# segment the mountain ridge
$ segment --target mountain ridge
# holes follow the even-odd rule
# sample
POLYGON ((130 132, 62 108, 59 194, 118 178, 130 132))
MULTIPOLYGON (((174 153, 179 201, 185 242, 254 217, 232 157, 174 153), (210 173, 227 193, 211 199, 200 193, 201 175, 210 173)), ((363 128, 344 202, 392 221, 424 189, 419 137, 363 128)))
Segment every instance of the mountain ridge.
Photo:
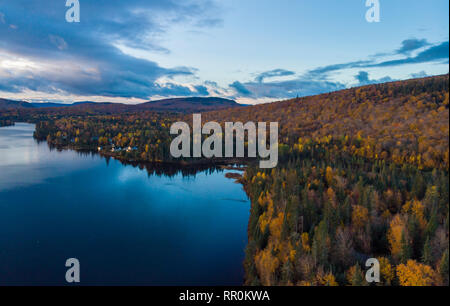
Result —
POLYGON ((0 110, 13 109, 53 108, 98 108, 114 110, 115 109, 119 109, 125 111, 154 111, 161 112, 165 111, 172 112, 178 112, 182 113, 211 111, 237 107, 242 107, 247 105, 240 104, 233 100, 215 97, 189 97, 185 98, 173 98, 150 101, 138 104, 130 104, 106 102, 80 101, 69 104, 46 102, 48 103, 36 103, 5 99, 0 98, 0 110))

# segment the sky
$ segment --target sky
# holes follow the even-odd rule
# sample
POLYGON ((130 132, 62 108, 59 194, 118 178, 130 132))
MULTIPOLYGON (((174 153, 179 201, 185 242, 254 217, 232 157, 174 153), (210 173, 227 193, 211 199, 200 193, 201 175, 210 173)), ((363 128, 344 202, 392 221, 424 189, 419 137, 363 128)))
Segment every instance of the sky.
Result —
POLYGON ((209 96, 229 98, 245 104, 265 103, 300 96, 313 95, 363 85, 449 73, 449 4, 447 0, 380 0, 380 21, 371 23, 366 20, 366 0, 167 0, 80 0, 80 22, 66 22, 66 0, 0 0, 0 98, 41 102, 57 102, 94 101, 136 103, 170 97, 209 96))

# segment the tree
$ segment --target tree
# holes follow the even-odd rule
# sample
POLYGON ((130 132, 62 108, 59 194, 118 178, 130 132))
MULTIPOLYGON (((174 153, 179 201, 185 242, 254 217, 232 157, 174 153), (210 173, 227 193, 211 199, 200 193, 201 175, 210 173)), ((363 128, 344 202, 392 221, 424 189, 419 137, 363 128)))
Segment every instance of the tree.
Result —
POLYGON ((312 247, 312 254, 316 264, 321 265, 328 263, 328 257, 331 243, 330 239, 328 235, 328 230, 326 222, 323 219, 317 227, 316 226, 312 247))
POLYGON ((304 252, 309 253, 311 250, 311 248, 309 244, 309 237, 308 233, 304 232, 303 234, 302 232, 301 238, 302 248, 304 252))
POLYGON ((409 242, 406 230, 405 222, 401 215, 396 214, 390 223, 390 228, 389 228, 387 236, 390 247, 391 254, 398 260, 401 260, 403 255, 406 250, 407 252, 406 246, 409 242))
POLYGON ((419 263, 413 260, 408 260, 406 264, 401 264, 397 266, 397 275, 401 286, 430 286, 438 284, 437 279, 437 274, 430 266, 419 263))
POLYGON ((275 284, 275 272, 280 265, 280 261, 274 256, 273 256, 271 248, 267 246, 267 248, 260 252, 255 256, 255 261, 257 269, 259 273, 261 282, 263 286, 270 286, 275 284))
POLYGON ((406 229, 402 231, 402 232, 400 244, 401 244, 401 251, 400 258, 401 262, 405 262, 412 257, 412 250, 411 245, 407 238, 407 236, 406 229))
POLYGON ((429 238, 428 236, 425 242, 421 259, 423 263, 428 265, 432 264, 433 258, 432 260, 432 255, 431 242, 429 238))
POLYGON ((352 219, 352 224, 358 229, 364 228, 369 220, 369 216, 368 209, 365 207, 359 205, 355 205, 353 208, 352 219))
POLYGON ((331 287, 338 286, 338 284, 334 276, 331 272, 329 272, 325 274, 319 273, 317 279, 318 277, 318 281, 319 285, 324 286, 333 286, 331 287))
POLYGON ((364 275, 364 274, 359 264, 357 264, 353 266, 347 271, 346 279, 347 278, 348 283, 352 286, 362 286, 367 285, 367 282, 365 282, 364 275))
POLYGON ((380 264, 380 274, 384 285, 389 286, 391 285, 395 277, 395 271, 390 263, 389 259, 385 257, 380 257, 382 258, 378 258, 378 260, 380 264))
POLYGON ((325 176, 328 186, 332 186, 334 181, 334 176, 333 169, 331 167, 327 166, 326 170, 326 174, 325 176))

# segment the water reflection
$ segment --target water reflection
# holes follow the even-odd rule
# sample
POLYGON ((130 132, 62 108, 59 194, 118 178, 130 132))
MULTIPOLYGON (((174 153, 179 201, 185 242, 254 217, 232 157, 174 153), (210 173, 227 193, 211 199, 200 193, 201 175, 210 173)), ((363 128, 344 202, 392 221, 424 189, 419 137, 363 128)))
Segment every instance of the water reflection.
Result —
MULTIPOLYGON (((57 148, 49 145, 45 141, 38 142, 32 138, 35 127, 33 124, 21 123, 17 123, 13 126, 4 127, 0 128, 0 166, 2 170, 0 173, 0 190, 18 187, 43 182, 47 179, 58 176, 77 169, 85 169, 95 166, 100 159, 104 159, 107 165, 110 163, 111 157, 108 156, 102 157, 98 153, 89 151, 76 151, 57 148), (26 172, 27 176, 21 175, 26 172)), ((211 174, 218 172, 223 172, 224 167, 215 165, 203 165, 181 166, 174 163, 143 163, 120 161, 121 164, 136 167, 142 170, 146 170, 149 176, 155 175, 172 177, 180 174, 184 177, 193 176, 200 172, 211 174)))
POLYGON ((0 128, 0 190, 22 187, 43 182, 50 178, 60 176, 70 172, 76 169, 86 169, 95 165, 95 156, 91 159, 79 159, 76 152, 70 151, 62 153, 55 150, 50 150, 46 142, 37 143, 32 136, 35 128, 33 124, 20 123, 16 123, 16 125, 0 128))

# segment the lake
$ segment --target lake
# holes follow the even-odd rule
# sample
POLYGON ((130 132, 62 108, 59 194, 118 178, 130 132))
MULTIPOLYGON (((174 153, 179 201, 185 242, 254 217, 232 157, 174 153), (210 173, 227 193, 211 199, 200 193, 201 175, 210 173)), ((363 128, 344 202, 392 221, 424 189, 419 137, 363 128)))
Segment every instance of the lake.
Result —
POLYGON ((33 138, 34 124, 17 123, 13 126, 0 128, 0 285, 65 285, 66 262, 67 258, 78 258, 81 268, 81 285, 242 285, 244 273, 243 269, 244 251, 247 241, 247 226, 249 217, 250 203, 241 185, 224 177, 225 173, 234 171, 201 171, 193 175, 185 175, 179 172, 166 175, 164 169, 153 172, 94 154, 84 154, 69 150, 60 151, 52 149, 44 142, 38 143, 33 138))

